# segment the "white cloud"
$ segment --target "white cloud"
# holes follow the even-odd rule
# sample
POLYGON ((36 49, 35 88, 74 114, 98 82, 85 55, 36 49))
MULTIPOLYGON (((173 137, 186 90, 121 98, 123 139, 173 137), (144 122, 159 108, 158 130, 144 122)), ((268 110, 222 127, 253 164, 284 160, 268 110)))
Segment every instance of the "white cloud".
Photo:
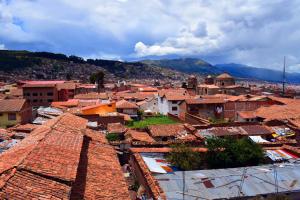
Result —
POLYGON ((0 44, 0 50, 5 50, 6 49, 4 44, 0 44))
POLYGON ((48 1, 38 0, 32 1, 8 0, 0 0, 0 41, 9 49, 21 49, 51 51, 83 56, 90 55, 112 58, 131 59, 140 58, 146 56, 166 56, 171 55, 203 57, 214 63, 235 62, 262 67, 267 67, 276 69, 282 67, 282 57, 286 55, 289 66, 295 66, 300 63, 300 53, 298 46, 300 39, 300 2, 296 0, 275 0, 271 1, 251 0, 218 0, 218 3, 214 0, 154 0, 150 1, 132 0, 112 0, 108 1, 102 0, 54 0, 48 1))

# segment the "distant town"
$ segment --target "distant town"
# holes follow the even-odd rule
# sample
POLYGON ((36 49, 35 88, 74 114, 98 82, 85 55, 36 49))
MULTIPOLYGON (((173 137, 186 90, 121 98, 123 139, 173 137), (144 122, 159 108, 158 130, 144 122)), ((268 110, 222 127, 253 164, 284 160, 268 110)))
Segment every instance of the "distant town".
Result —
POLYGON ((107 74, 105 70, 95 70, 82 80, 62 79, 37 79, 12 81, 14 77, 0 83, 0 199, 132 199, 177 200, 216 199, 300 199, 300 104, 298 88, 287 84, 254 82, 240 80, 228 73, 213 74, 204 76, 190 75, 175 79, 121 79, 107 74))

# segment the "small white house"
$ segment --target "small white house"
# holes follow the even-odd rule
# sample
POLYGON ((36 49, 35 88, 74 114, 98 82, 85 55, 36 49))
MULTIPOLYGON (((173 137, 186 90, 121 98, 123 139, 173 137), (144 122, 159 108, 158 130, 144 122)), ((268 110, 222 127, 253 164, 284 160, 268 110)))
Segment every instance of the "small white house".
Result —
POLYGON ((179 103, 183 100, 189 98, 189 95, 186 93, 182 94, 178 94, 175 92, 171 92, 173 93, 169 93, 162 95, 163 96, 158 95, 158 107, 159 113, 166 115, 169 113, 175 115, 179 115, 179 103))
POLYGON ((143 101, 141 101, 137 103, 136 103, 139 107, 139 109, 145 111, 143 112, 147 111, 153 113, 157 113, 159 112, 158 107, 158 99, 156 97, 152 97, 154 98, 147 99, 143 101))

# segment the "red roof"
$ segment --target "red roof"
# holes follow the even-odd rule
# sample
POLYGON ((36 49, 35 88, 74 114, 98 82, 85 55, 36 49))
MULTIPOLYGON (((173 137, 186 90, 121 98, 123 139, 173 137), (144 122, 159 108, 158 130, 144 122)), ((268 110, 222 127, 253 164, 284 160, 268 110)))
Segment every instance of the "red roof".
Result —
POLYGON ((104 199, 110 198, 120 200, 125 199, 129 199, 129 195, 127 187, 115 150, 109 145, 104 136, 92 130, 86 128, 87 120, 70 114, 64 114, 59 117, 48 121, 34 130, 30 135, 13 147, 0 155, 0 198, 19 199, 104 199))
POLYGON ((0 100, 0 112, 17 112, 21 111, 26 102, 26 100, 24 99, 2 99, 4 100, 0 100))
POLYGON ((215 98, 205 99, 199 98, 201 99, 185 99, 185 102, 188 104, 221 104, 225 103, 225 100, 220 98, 215 98))
POLYGON ((126 140, 130 142, 135 141, 139 141, 143 142, 152 143, 156 141, 146 132, 137 131, 132 129, 129 129, 125 134, 126 140))
POLYGON ((121 100, 116 103, 116 108, 125 109, 138 109, 138 106, 134 103, 129 102, 125 100, 121 100))

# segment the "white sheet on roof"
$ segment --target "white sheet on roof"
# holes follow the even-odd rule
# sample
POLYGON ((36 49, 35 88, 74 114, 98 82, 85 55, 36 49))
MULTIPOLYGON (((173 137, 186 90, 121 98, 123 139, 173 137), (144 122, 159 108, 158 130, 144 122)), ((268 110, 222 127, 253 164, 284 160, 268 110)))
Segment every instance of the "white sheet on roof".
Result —
POLYGON ((167 172, 158 164, 154 158, 146 157, 143 156, 143 159, 151 172, 157 173, 161 173, 166 174, 167 172))
POLYGON ((249 136, 250 139, 256 143, 268 143, 270 142, 264 139, 260 136, 249 136))

